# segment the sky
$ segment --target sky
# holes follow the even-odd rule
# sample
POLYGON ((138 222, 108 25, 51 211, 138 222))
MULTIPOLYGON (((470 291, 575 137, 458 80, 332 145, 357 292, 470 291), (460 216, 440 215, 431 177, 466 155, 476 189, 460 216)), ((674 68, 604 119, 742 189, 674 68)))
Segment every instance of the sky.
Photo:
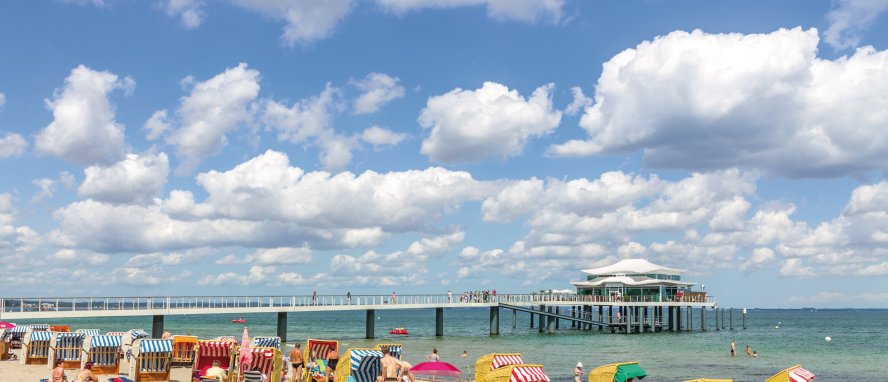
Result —
POLYGON ((751 2, 745 1, 397 0, 42 0, 0 3, 0 279, 4 297, 339 294, 418 294, 487 289, 509 294, 568 287, 585 277, 580 271, 633 257, 687 270, 683 280, 697 282, 724 307, 888 307, 888 16, 888 0, 751 2))

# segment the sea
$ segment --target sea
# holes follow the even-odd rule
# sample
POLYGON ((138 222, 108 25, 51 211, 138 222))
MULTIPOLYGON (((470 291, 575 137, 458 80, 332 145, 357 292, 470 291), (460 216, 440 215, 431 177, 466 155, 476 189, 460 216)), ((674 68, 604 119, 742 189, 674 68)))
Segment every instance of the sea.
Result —
MULTIPOLYGON (((569 322, 562 321, 555 334, 542 333, 530 328, 529 314, 500 309, 500 335, 489 336, 489 310, 485 308, 449 308, 444 310, 444 337, 435 337, 435 310, 378 310, 374 340, 365 339, 365 311, 335 312, 288 313, 287 346, 310 338, 339 340, 340 349, 370 347, 379 343, 403 343, 404 359, 414 364, 425 361, 428 354, 437 349, 442 360, 453 364, 462 370, 464 378, 471 379, 474 361, 481 355, 497 352, 522 353, 525 363, 542 364, 552 381, 573 381, 573 368, 581 361, 586 375, 594 367, 615 362, 636 361, 649 373, 645 381, 682 381, 695 378, 730 378, 736 381, 762 381, 783 369, 799 364, 816 375, 816 381, 888 381, 888 310, 774 309, 749 309, 745 329, 741 329, 740 310, 734 311, 734 329, 716 330, 713 311, 707 311, 705 332, 699 330, 699 311, 695 312, 694 332, 613 334, 608 331, 572 329, 569 322), (407 336, 389 335, 389 329, 402 326, 410 330, 407 336), (731 358, 729 351, 731 340, 736 340, 739 355, 731 358), (758 358, 749 358, 743 353, 747 344, 758 353, 758 358)), ((236 317, 245 319, 250 336, 276 336, 277 315, 264 313, 240 315, 171 315, 165 317, 165 328, 175 334, 189 334, 204 338, 228 335, 241 338, 244 325, 230 323, 236 317)), ((151 317, 125 317, 121 318, 69 319, 46 323, 71 325, 73 330, 81 328, 97 328, 103 331, 123 331, 135 328, 151 329, 151 317)))

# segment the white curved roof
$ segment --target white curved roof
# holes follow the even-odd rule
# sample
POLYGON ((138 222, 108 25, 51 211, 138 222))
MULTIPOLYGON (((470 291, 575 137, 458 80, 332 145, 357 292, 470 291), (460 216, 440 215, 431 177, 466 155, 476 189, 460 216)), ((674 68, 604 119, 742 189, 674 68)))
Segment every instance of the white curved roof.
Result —
POLYGON ((572 285, 579 287, 594 287, 601 286, 605 284, 613 284, 617 283, 627 286, 662 285, 688 286, 696 284, 694 283, 671 280, 654 279, 643 277, 613 276, 601 279, 597 279, 593 281, 572 282, 572 285))
POLYGON ((680 275, 684 273, 684 270, 665 267, 651 263, 645 259, 624 259, 614 264, 603 267, 583 270, 582 272, 592 275, 644 274, 653 274, 680 275))

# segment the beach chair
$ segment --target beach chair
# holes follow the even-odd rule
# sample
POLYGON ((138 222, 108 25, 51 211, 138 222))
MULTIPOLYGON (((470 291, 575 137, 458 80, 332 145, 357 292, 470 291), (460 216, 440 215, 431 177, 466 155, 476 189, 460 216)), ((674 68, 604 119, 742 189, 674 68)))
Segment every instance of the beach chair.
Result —
POLYGON ((9 346, 9 342, 6 341, 9 336, 6 329, 0 329, 0 361, 9 359, 9 352, 10 350, 9 346))
POLYGON ((142 329, 132 329, 123 333, 122 338, 122 350, 126 356, 126 358, 129 362, 131 360, 133 352, 133 345, 135 341, 139 339, 143 339, 148 337, 148 333, 142 329))
POLYGON ((244 376, 243 381, 244 382, 263 382, 263 375, 261 372, 253 370, 243 371, 244 376))
POLYGON ((62 368, 69 369, 78 369, 81 365, 81 352, 84 338, 84 334, 80 333, 62 332, 53 332, 49 347, 49 357, 46 365, 51 369, 54 367, 56 360, 61 361, 62 368))
POLYGON ((252 359, 251 363, 243 367, 239 377, 239 381, 244 381, 246 371, 257 371, 269 377, 269 381, 280 381, 283 371, 283 358, 280 350, 272 347, 251 347, 252 359))
POLYGON ((795 365, 795 366, 785 369, 765 380, 765 382, 807 382, 811 381, 815 378, 814 374, 806 370, 799 365, 795 365))
POLYGON ((594 369, 590 372, 588 382, 620 382, 631 381, 635 379, 643 379, 647 375, 645 370, 640 367, 637 362, 626 362, 622 363, 616 363, 600 366, 594 369))
POLYGON ((49 346, 52 339, 53 333, 48 331, 27 331, 24 336, 21 347, 22 349, 20 359, 20 364, 38 364, 40 365, 47 364, 50 351, 49 346))
POLYGON ((326 356, 330 351, 334 351, 338 353, 338 341, 329 340, 307 339, 303 355, 306 365, 314 361, 318 366, 318 373, 312 373, 305 367, 303 379, 305 382, 314 381, 327 381, 326 370, 326 356))
POLYGON ((390 355, 399 360, 401 360, 402 356, 402 344, 396 343, 383 343, 381 344, 377 344, 374 349, 381 350, 384 346, 389 348, 390 355))
POLYGON ((23 340, 25 334, 27 330, 27 326, 17 326, 13 328, 6 331, 6 336, 8 336, 10 343, 10 349, 17 349, 21 348, 21 344, 23 340))
POLYGON ((51 329, 51 325, 47 324, 31 324, 27 326, 27 330, 32 331, 52 331, 51 329))
POLYGON ((87 361, 93 363, 92 371, 97 374, 119 374, 120 370, 120 362, 122 354, 122 336, 116 335, 94 335, 88 336, 84 339, 81 354, 81 369, 87 361))
POLYGON ((280 349, 281 345, 281 341, 280 337, 254 337, 252 342, 251 347, 272 347, 280 349))
POLYGON ((524 364, 520 353, 491 353, 478 358, 475 365, 475 381, 480 382, 484 381, 487 374, 496 369, 504 366, 524 364))
POLYGON ((197 343, 198 339, 196 336, 179 335, 174 335, 172 338, 172 362, 174 366, 179 366, 192 365, 194 361, 194 348, 197 343))
POLYGON ((237 345, 235 341, 198 340, 194 348, 194 363, 192 368, 193 374, 198 377, 203 377, 208 369, 212 367, 213 361, 220 361, 220 367, 227 371, 229 381, 234 381, 236 376, 236 367, 237 345))
POLYGON ((375 382, 381 371, 381 362, 383 355, 380 350, 372 349, 348 349, 342 356, 334 372, 335 382, 375 382))
POLYGON ((99 329, 80 329, 76 330, 76 333, 81 333, 85 335, 86 336, 92 336, 99 335, 101 334, 99 329))
POLYGON ((521 364, 515 365, 513 364, 500 367, 493 370, 486 374, 484 382, 549 382, 550 379, 543 369, 543 365, 527 364, 521 364))
POLYGON ((170 373, 172 353, 172 341, 168 339, 163 340, 142 338, 144 339, 137 339, 132 345, 133 360, 130 362, 129 375, 135 382, 169 382, 170 378, 170 373))

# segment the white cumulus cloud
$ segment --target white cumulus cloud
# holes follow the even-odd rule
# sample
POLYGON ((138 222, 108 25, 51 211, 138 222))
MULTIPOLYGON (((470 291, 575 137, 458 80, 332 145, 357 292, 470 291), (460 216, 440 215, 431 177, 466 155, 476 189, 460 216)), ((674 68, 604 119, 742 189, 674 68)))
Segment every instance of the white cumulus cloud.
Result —
POLYGON ((481 88, 474 90, 457 89, 442 95, 430 97, 419 118, 419 122, 424 128, 431 129, 429 136, 422 143, 421 152, 435 162, 456 163, 477 162, 488 157, 504 158, 519 155, 530 138, 543 136, 552 132, 560 124, 561 112, 553 108, 551 99, 552 83, 536 89, 528 100, 515 91, 495 82, 485 82, 481 88))
POLYGON ((287 45, 305 44, 328 37, 339 23, 346 17, 353 7, 352 0, 336 0, 314 1, 290 0, 231 0, 236 4, 247 9, 257 12, 275 20, 283 21, 285 25, 282 32, 281 39, 287 45))
POLYGON ((0 140, 0 158, 8 158, 22 155, 27 150, 28 142, 21 135, 13 133, 6 133, 0 140))
POLYGON ((405 92, 404 88, 398 84, 400 80, 398 77, 393 77, 383 73, 374 73, 369 74, 363 79, 358 81, 354 81, 353 85, 363 92, 354 100, 354 113, 359 114, 375 113, 383 105, 393 100, 404 96, 405 92))
POLYGON ((203 1, 199 0, 167 0, 163 3, 163 7, 168 16, 175 17, 179 17, 183 26, 189 29, 194 29, 200 26, 204 18, 203 1))
POLYGON ((78 193, 84 197, 111 203, 135 203, 142 204, 151 202, 153 198, 162 195, 169 171, 169 163, 166 153, 153 154, 147 153, 145 154, 128 154, 126 158, 117 163, 106 167, 98 166, 90 166, 84 170, 85 179, 78 189, 78 193))
POLYGON ((596 88, 595 104, 586 110, 580 123, 589 135, 589 140, 574 140, 549 148, 554 155, 577 156, 643 151, 645 163, 652 167, 686 169, 700 171, 739 166, 762 170, 770 174, 789 177, 819 177, 842 176, 874 169, 885 171, 884 153, 888 150, 888 139, 877 139, 888 120, 888 100, 882 96, 888 89, 888 51, 876 51, 871 48, 859 49, 853 56, 829 60, 816 58, 818 39, 817 30, 783 29, 767 34, 708 34, 698 30, 689 33, 677 31, 621 52, 606 63, 596 88))
POLYGON ((71 71, 70 75, 66 78, 64 87, 56 90, 52 100, 46 100, 47 107, 53 112, 54 120, 36 136, 36 147, 38 152, 57 156, 74 163, 87 165, 112 163, 123 157, 125 149, 124 142, 124 126, 116 122, 114 107, 108 99, 108 94, 118 88, 130 93, 136 84, 130 77, 119 79, 117 75, 107 71, 97 71, 81 65, 71 71))
MULTIPOLYGON (((178 112, 181 127, 166 139, 168 143, 176 146, 177 156, 181 162, 176 170, 177 174, 188 174, 206 157, 215 155, 228 143, 226 134, 239 126, 252 120, 252 113, 248 107, 256 98, 260 89, 258 71, 251 69, 242 62, 238 66, 230 68, 208 80, 194 84, 190 94, 182 99, 178 112)), ((161 128, 149 128, 149 133, 161 128)), ((155 114, 158 118, 162 120, 162 115, 155 114)))
POLYGON ((861 34, 872 24, 881 13, 888 9, 888 0, 839 0, 834 2, 835 6, 829 12, 826 17, 829 23, 829 27, 824 33, 825 39, 833 48, 840 49, 855 47, 859 44, 861 38, 861 34))
POLYGON ((364 130, 361 135, 361 139, 365 142, 375 146, 396 145, 408 137, 407 135, 402 133, 396 133, 388 129, 375 125, 364 130))

